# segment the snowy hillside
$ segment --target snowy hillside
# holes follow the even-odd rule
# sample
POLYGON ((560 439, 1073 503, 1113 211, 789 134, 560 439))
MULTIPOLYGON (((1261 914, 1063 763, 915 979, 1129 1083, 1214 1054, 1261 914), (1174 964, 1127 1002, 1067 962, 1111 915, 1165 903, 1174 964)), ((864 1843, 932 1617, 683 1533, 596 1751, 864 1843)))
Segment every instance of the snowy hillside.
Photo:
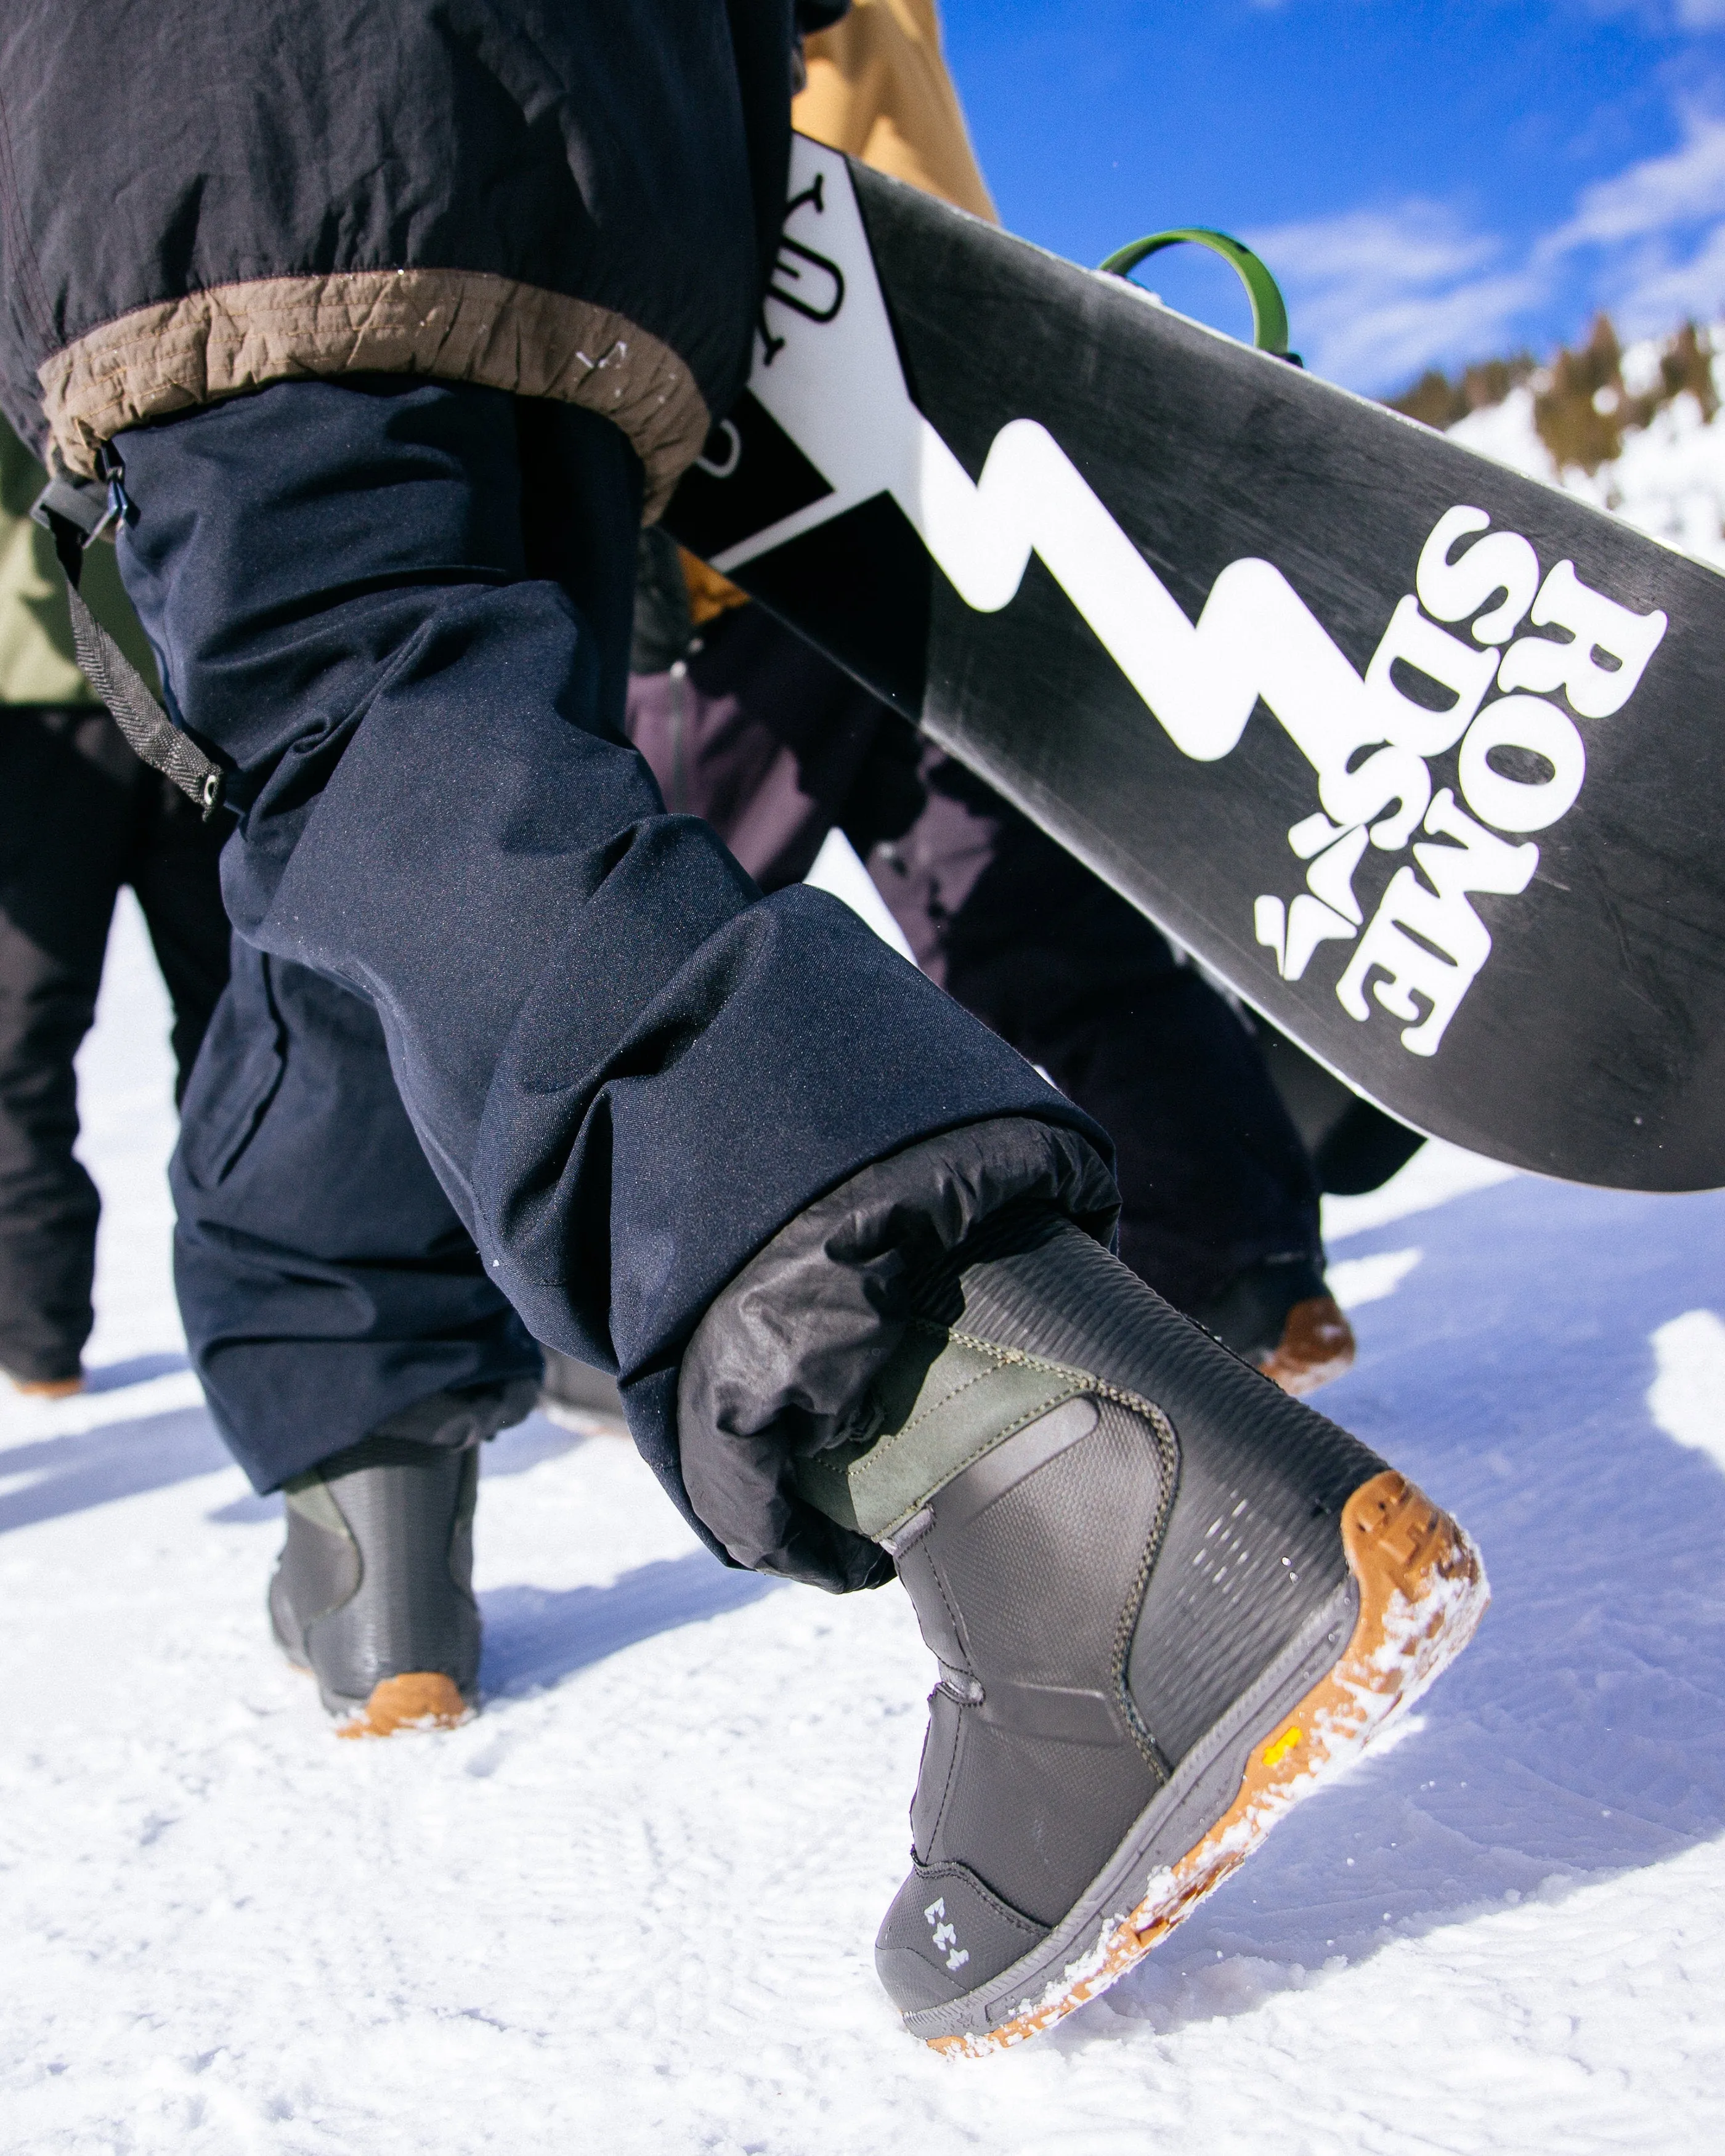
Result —
MULTIPOLYGON (((1458 442, 1536 477, 1557 482, 1597 506, 1614 511, 1644 532, 1725 569, 1725 418, 1706 423, 1695 396, 1685 393, 1656 413, 1648 425, 1625 433, 1621 454, 1589 475, 1573 465, 1559 474, 1534 424, 1535 383, 1524 382, 1511 390, 1503 402, 1474 412, 1448 430, 1458 442)), ((1634 397, 1658 379, 1661 345, 1646 339, 1624 350, 1621 370, 1625 393, 1634 397)), ((1725 395, 1725 356, 1712 362, 1716 392, 1725 395)), ((1725 325, 1708 333, 1712 348, 1725 355, 1725 325)))
MULTIPOLYGON (((1477 1643, 1391 1748, 1292 1817, 1246 1870, 1115 1991, 1026 2050, 979 2065, 947 2064, 902 2035, 871 1974, 872 1932, 901 1874, 930 1666, 897 1589, 838 1601, 723 1570, 695 1546, 624 1439, 534 1419, 490 1448, 478 1526, 486 1710, 454 1734, 341 1744, 268 1638, 262 1599, 280 1522, 225 1459, 186 1367, 168 1279, 169 1075, 163 998, 128 901, 83 1069, 86 1155, 106 1198, 90 1394, 52 1405, 0 1392, 0 1591, 7 1707, 0 1767, 0 2152, 285 2156, 868 2156, 1178 2150, 1189 2156, 1397 2156, 1411 2150, 1558 2156, 1714 2147, 1725 2108, 1725 1194, 1659 1199, 1562 1188, 1430 1147, 1387 1191, 1332 1205, 1332 1280, 1359 1329, 1359 1366, 1321 1402, 1459 1513, 1483 1547, 1497 1598, 1477 1643)), ((1725 423, 1706 430, 1680 401, 1583 490, 1725 566, 1725 423)), ((1462 437, 1549 476, 1525 390, 1462 423, 1462 437)))

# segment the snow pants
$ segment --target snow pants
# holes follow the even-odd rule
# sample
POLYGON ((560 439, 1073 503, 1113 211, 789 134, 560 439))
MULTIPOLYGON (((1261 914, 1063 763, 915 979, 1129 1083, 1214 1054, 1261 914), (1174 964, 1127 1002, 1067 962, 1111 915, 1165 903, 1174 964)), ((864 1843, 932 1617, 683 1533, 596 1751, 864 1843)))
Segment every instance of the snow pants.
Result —
POLYGON ((747 870, 769 891, 806 873, 829 828, 849 834, 925 972, 1036 1065, 1111 1134, 1122 1204, 1119 1255, 1161 1295, 1199 1315, 1250 1266, 1298 1259, 1322 1272, 1318 1189, 1312 1163, 1250 1033, 1226 1003, 1141 914, 976 777, 937 748, 920 747, 904 721, 755 605, 711 623, 679 669, 633 675, 626 722, 672 804, 707 817, 747 870))
MULTIPOLYGON (((1027 1116, 1106 1139, 1024 1060, 825 896, 799 886, 763 898, 703 822, 670 814, 622 728, 642 475, 624 437, 601 417, 475 388, 393 376, 285 382, 118 438, 133 515, 120 542, 121 570, 181 721, 229 765, 239 824, 222 856, 223 891, 238 937, 271 965, 246 968, 217 1026, 209 1084, 193 1086, 176 1174, 187 1331, 221 1424, 257 1486, 265 1488, 363 1436, 380 1419, 449 1384, 447 1363, 405 1349, 386 1321, 352 1331, 382 1272, 486 1281, 538 1339, 619 1375, 636 1441, 687 1515, 675 1447, 675 1383, 681 1348, 716 1293, 781 1226, 855 1170, 938 1132, 998 1116, 1027 1116), (414 1137, 475 1257, 439 1241, 427 1267, 426 1218, 409 1207, 408 1249, 382 1250, 403 1149, 364 1143, 365 1113, 347 1108, 379 1070, 378 1041, 414 1137), (328 1330, 280 1328, 274 1283, 303 1259, 345 1283, 323 1303, 347 1351, 347 1381, 296 1390, 328 1330), (281 959, 367 1006, 377 1029, 362 1048, 333 1024, 312 1050, 295 998, 275 985, 281 959), (300 1217, 350 1224, 340 1249, 303 1251, 282 1191, 316 1178, 300 1217)), ((475 1298, 466 1352, 507 1358, 520 1338, 475 1298)))
POLYGON ((429 1163, 400 1100, 379 1019, 369 1003, 309 969, 234 938, 233 975, 192 1078, 171 1174, 176 1205, 175 1274, 182 1319, 208 1399, 231 1448, 259 1489, 270 1487, 430 1394, 496 1388, 541 1373, 541 1353, 498 1288, 429 1163))
POLYGON ((1122 1204, 1118 1244, 1121 1258, 1169 1301, 1199 1317, 1249 1267, 1301 1260, 1322 1274, 1318 1178, 1253 1037, 1234 1009, 1137 910, 959 762, 930 746, 922 761, 927 805, 902 839, 870 851, 869 870, 925 972, 1038 1066, 1111 1132, 1122 1204))
POLYGON ((100 1199, 74 1150, 79 1128, 74 1057, 92 1021, 116 900, 123 885, 136 890, 170 996, 179 1096, 227 976, 229 937, 217 877, 221 830, 205 825, 193 806, 136 757, 100 707, 29 706, 0 709, 0 1368, 28 1382, 74 1377, 92 1324, 91 1292, 100 1199))
POLYGON ((830 829, 841 826, 865 858, 877 839, 903 835, 927 798, 916 772, 921 745, 912 730, 886 706, 757 604, 733 609, 707 625, 680 665, 631 673, 625 721, 629 737, 646 758, 672 810, 699 814, 713 825, 738 861, 765 891, 777 891, 807 876, 830 829))

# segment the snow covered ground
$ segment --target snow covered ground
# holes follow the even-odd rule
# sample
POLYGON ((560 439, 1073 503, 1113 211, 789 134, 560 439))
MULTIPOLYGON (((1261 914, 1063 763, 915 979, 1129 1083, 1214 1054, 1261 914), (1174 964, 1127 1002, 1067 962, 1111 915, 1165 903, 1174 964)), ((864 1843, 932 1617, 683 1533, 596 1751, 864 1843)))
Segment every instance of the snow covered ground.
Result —
POLYGON ((837 2156, 971 2151, 1594 2152, 1714 2147, 1725 2068, 1725 1197, 1652 1199, 1551 1186, 1430 1149, 1392 1190, 1334 1212, 1337 1282, 1355 1306, 1363 1358, 1324 1403, 1459 1511, 1484 1546, 1497 1595, 1478 1643, 1394 1748, 1293 1816, 1262 1855, 1117 1991, 1020 2054, 949 2065, 901 2035, 870 1973, 872 1929, 901 1876, 929 1667, 897 1590, 840 1601, 725 1572, 694 1546, 625 1441, 532 1420, 490 1449, 480 1520, 487 1709, 454 1735, 341 1744, 267 1639, 261 1601, 279 1520, 224 1460, 185 1369, 167 1271, 167 1066, 162 995, 128 906, 84 1068, 88 1156, 107 1197, 91 1394, 58 1406, 0 1399, 0 1591, 8 1714, 0 1743, 0 2148, 331 2156, 589 2150, 837 2156))

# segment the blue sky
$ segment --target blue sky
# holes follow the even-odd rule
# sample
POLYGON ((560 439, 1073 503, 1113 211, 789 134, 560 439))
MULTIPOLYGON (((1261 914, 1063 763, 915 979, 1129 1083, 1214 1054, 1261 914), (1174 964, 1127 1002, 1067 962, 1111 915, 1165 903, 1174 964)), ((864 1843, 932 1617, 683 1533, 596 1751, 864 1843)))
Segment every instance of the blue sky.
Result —
MULTIPOLYGON (((1725 0, 943 0, 948 50, 984 167, 1009 226, 1072 259, 1091 263, 1138 233, 1186 223, 1221 225, 1257 245, 1288 292, 1294 341, 1317 370, 1369 393, 1401 388, 1428 364, 1454 365, 1525 345, 1541 355, 1579 335, 1600 306, 1629 334, 1725 316, 1725 0)), ((1148 280, 1173 305, 1241 332, 1248 317, 1224 269, 1187 249, 1159 259, 1148 280)))

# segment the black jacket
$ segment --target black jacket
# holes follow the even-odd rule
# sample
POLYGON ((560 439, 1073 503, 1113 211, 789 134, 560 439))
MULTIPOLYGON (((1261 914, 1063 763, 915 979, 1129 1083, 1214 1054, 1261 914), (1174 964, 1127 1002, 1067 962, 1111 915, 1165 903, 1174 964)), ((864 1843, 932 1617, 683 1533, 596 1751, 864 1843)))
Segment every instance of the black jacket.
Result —
POLYGON ((616 418, 647 465, 649 511, 661 502, 746 372, 750 328, 783 200, 793 22, 809 29, 844 13, 843 0, 3 0, 0 28, 0 405, 38 451, 88 472, 100 444, 125 427, 300 373, 416 372, 576 403, 616 418))

